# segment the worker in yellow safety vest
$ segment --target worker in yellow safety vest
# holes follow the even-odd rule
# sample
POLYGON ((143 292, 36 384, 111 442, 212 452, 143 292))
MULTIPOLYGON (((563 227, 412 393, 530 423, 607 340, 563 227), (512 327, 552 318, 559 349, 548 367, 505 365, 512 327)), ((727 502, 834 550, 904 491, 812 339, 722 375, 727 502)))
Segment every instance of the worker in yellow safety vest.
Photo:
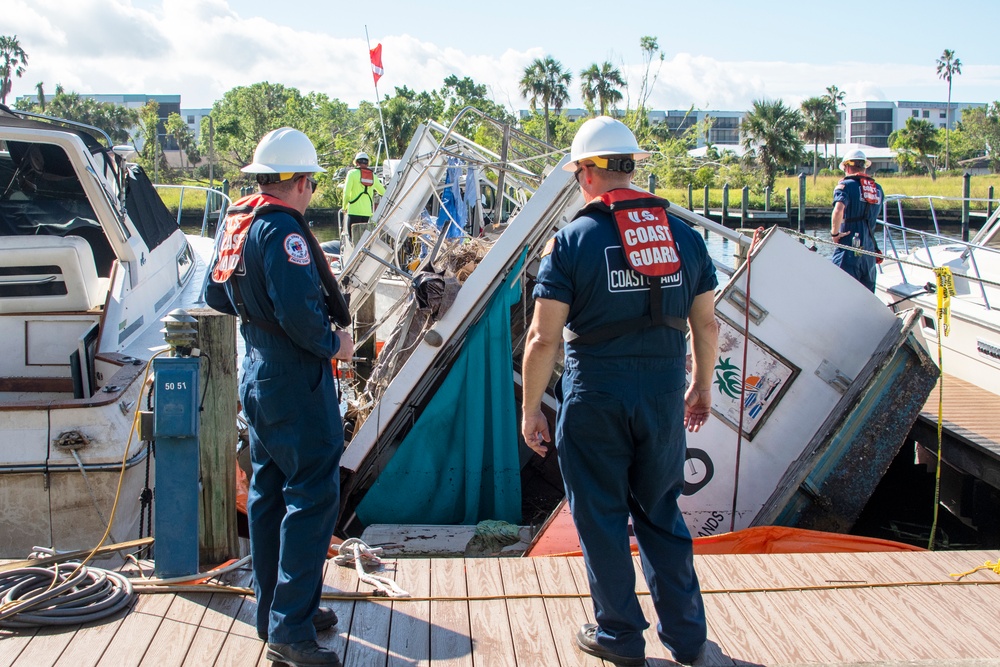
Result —
POLYGON ((353 225, 367 223, 373 215, 374 205, 372 191, 383 196, 385 188, 369 166, 369 156, 364 152, 359 152, 355 158, 355 168, 348 172, 345 183, 342 209, 347 218, 348 230, 348 238, 353 239, 351 232, 353 225))

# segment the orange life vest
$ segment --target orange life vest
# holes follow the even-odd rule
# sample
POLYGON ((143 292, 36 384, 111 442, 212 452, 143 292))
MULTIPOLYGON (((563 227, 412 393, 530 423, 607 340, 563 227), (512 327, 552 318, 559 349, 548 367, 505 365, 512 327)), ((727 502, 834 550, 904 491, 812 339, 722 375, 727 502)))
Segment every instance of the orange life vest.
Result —
MULTIPOLYGON (((212 272, 213 281, 224 284, 231 278, 241 262, 246 240, 252 224, 259 216, 274 212, 286 213, 295 219, 309 248, 309 254, 317 269, 331 320, 342 327, 350 324, 352 317, 349 311, 348 302, 343 293, 327 262, 323 261, 324 254, 301 213, 274 196, 261 193, 256 193, 238 200, 229 208, 224 222, 225 226, 219 250, 219 257, 212 272)), ((244 322, 250 321, 239 294, 238 284, 234 280, 233 291, 238 302, 234 304, 244 322)), ((277 333, 269 322, 255 321, 257 325, 273 333, 277 333)))
POLYGON ((212 279, 219 284, 227 282, 241 262, 243 251, 248 233, 253 222, 261 214, 274 211, 286 212, 295 217, 301 215, 281 200, 268 194, 256 193, 247 196, 233 203, 228 210, 224 222, 225 226, 219 250, 219 258, 212 272, 212 279))

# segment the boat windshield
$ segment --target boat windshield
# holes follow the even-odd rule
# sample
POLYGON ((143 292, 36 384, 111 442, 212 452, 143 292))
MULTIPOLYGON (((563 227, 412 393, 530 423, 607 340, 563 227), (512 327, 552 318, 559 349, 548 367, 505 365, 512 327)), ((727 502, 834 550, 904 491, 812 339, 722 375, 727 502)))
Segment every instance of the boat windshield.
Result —
POLYGON ((93 249, 98 276, 109 277, 115 255, 69 158, 62 147, 53 144, 0 140, 0 236, 79 236, 86 240, 93 249))

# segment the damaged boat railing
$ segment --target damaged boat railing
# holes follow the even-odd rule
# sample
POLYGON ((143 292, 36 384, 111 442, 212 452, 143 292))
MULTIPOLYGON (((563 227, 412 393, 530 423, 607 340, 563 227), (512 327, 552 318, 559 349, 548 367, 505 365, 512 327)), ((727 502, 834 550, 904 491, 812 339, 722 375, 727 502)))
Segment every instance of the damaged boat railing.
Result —
POLYGON ((962 263, 968 261, 971 270, 966 277, 977 283, 985 308, 992 309, 985 283, 978 279, 982 274, 975 254, 1000 257, 1000 247, 996 247, 1000 239, 1000 208, 993 210, 980 230, 970 242, 942 234, 934 201, 978 202, 993 203, 988 199, 970 199, 929 196, 887 195, 884 202, 882 218, 876 222, 882 227, 882 242, 883 252, 888 261, 897 261, 901 278, 908 284, 906 263, 922 263, 929 269, 938 268, 932 251, 933 247, 946 246, 963 248, 959 258, 962 263), (934 228, 934 232, 915 229, 906 225, 905 203, 926 202, 934 228), (890 224, 888 212, 893 204, 898 216, 899 224, 890 224))
POLYGON ((360 240, 345 262, 341 277, 342 284, 351 297, 351 307, 354 311, 373 290, 387 269, 408 280, 413 272, 401 262, 400 253, 404 239, 414 238, 419 248, 419 266, 433 265, 446 239, 477 237, 489 221, 495 229, 502 227, 514 217, 565 153, 468 106, 446 127, 432 120, 422 124, 408 146, 370 223, 372 227, 360 240), (498 153, 459 133, 458 128, 470 122, 479 123, 500 147, 498 153), (444 190, 465 185, 465 195, 455 202, 458 219, 445 204, 444 190), (444 220, 438 215, 438 229, 433 229, 432 213, 446 211, 444 220), (468 233, 464 223, 470 221, 468 233))

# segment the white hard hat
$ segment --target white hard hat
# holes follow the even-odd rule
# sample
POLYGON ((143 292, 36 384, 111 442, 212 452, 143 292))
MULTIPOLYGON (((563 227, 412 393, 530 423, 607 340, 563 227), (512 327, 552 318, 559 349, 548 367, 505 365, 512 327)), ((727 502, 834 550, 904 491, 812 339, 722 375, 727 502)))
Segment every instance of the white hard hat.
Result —
POLYGON ((370 161, 368 154, 362 151, 362 152, 357 153, 357 154, 354 159, 355 163, 356 162, 363 159, 363 160, 370 161))
POLYGON ((649 157, 649 152, 641 151, 634 135, 630 129, 618 120, 605 116, 600 116, 584 122, 576 134, 571 145, 570 162, 563 166, 564 171, 576 171, 576 162, 587 158, 620 155, 630 155, 634 161, 649 157))
POLYGON ((871 161, 867 159, 865 153, 859 149, 854 149, 847 152, 839 165, 842 170, 845 163, 855 161, 864 161, 866 169, 871 166, 871 161))
POLYGON ((327 171, 318 165, 317 153, 310 139, 301 131, 288 127, 282 127, 266 134, 259 143, 255 151, 253 162, 240 170, 245 173, 270 174, 295 173, 314 173, 327 171))

